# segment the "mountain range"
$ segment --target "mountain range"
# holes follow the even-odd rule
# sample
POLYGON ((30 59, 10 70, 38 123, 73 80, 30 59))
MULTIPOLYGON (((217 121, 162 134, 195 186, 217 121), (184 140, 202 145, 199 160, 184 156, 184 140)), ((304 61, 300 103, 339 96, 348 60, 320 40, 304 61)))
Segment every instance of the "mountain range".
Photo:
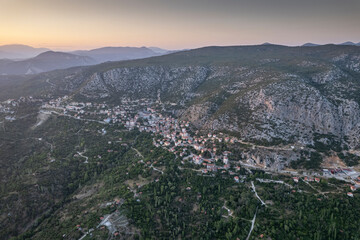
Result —
MULTIPOLYGON (((343 45, 356 46, 360 46, 360 42, 358 43, 356 43, 349 41, 342 43, 336 45, 343 45)), ((315 46, 320 46, 320 44, 310 43, 306 43, 301 46, 309 47, 310 45, 310 47, 315 46)))
POLYGON ((60 52, 47 51, 47 52, 42 53, 35 57, 29 59, 17 61, 5 59, 0 61, 0 74, 7 75, 35 74, 38 73, 45 72, 57 69, 62 69, 69 68, 75 66, 79 66, 90 65, 98 62, 89 57, 60 52))
MULTIPOLYGON (((170 239, 179 238, 214 239, 246 239, 254 215, 256 236, 266 235, 268 239, 295 239, 300 236, 311 239, 350 239, 359 235, 356 219, 359 214, 359 190, 350 193, 349 187, 358 176, 360 149, 360 47, 345 45, 329 45, 306 47, 290 47, 268 44, 255 46, 208 47, 141 59, 112 62, 54 70, 37 74, 0 76, 0 181, 0 239, 95 239, 122 238, 126 239, 155 238, 170 239), (192 147, 171 145, 167 148, 160 141, 172 141, 170 137, 186 139, 187 133, 207 149, 204 154, 192 147), (203 169, 192 164, 193 155, 203 156, 212 149, 221 159, 203 169), (338 237, 330 237, 328 230, 335 226, 331 219, 337 219, 338 237), (148 128, 150 123, 160 134, 154 135, 138 130, 148 128), (227 172, 228 167, 219 165, 228 154, 232 165, 227 172), (102 118, 122 119, 123 115, 131 117, 107 124, 102 118), (126 130, 133 118, 138 127, 130 131, 126 130), (211 165, 220 167, 218 172, 208 172, 211 165), (351 174, 334 174, 338 167, 351 174), (184 231, 172 234, 167 231, 183 227, 184 231), (100 226, 109 219, 109 231, 100 226), (70 111, 75 106, 88 106, 82 110, 70 111), (124 231, 119 237, 114 235, 115 230, 124 231), (310 175, 316 175, 315 182, 309 182, 310 175), (243 225, 234 225, 244 218, 243 225), (236 177, 241 177, 241 182, 236 181, 236 177), (182 158, 184 153, 191 156, 182 158)), ((98 62, 94 58, 66 53, 46 52, 35 57, 37 65, 51 68, 58 58, 67 59, 77 64, 98 62)), ((12 63, 5 59, 0 62, 12 63)))
POLYGON ((305 145, 314 144, 317 135, 328 136, 323 139, 332 138, 351 148, 359 147, 360 120, 360 86, 359 82, 360 72, 360 48, 355 46, 337 45, 329 45, 310 47, 291 47, 272 45, 224 47, 209 47, 170 54, 162 56, 136 60, 105 63, 93 66, 81 67, 45 73, 32 77, 13 80, 13 87, 5 92, 0 92, 3 97, 10 97, 12 92, 16 94, 66 94, 78 99, 88 99, 94 101, 117 101, 121 96, 134 99, 147 98, 157 99, 160 95, 161 101, 175 103, 178 107, 174 114, 191 122, 200 129, 208 129, 223 131, 228 131, 249 141, 263 141, 271 144, 277 141, 288 142, 299 142, 305 145))
POLYGON ((43 52, 50 51, 50 49, 44 48, 35 48, 30 46, 18 44, 13 44, 9 45, 6 45, 0 46, 0 59, 20 59, 31 58, 36 56, 43 52))
POLYGON ((59 69, 63 69, 72 67, 97 64, 109 61, 118 61, 145 58, 170 53, 170 51, 158 48, 152 48, 152 49, 144 47, 139 48, 133 47, 106 47, 85 51, 85 50, 69 52, 70 53, 62 52, 56 52, 43 48, 34 48, 23 45, 7 45, 3 46, 0 46, 0 75, 9 75, 34 74, 59 69))
POLYGON ((139 48, 133 47, 103 47, 105 48, 100 48, 87 51, 75 51, 71 53, 78 55, 90 57, 94 59, 99 63, 110 61, 118 61, 136 59, 144 58, 149 57, 156 56, 168 53, 168 51, 157 48, 152 49, 144 47, 139 48))
MULTIPOLYGON (((51 71, 57 69, 63 69, 78 66, 92 65, 112 61, 122 61, 159 56, 177 52, 154 47, 139 47, 106 47, 89 50, 80 50, 69 52, 55 52, 45 48, 35 48, 24 45, 5 45, 0 47, 0 75, 10 75, 33 74, 51 71)), ((346 42, 337 45, 356 46, 360 46, 360 43, 346 42)), ((307 43, 302 46, 306 47, 321 46, 313 43, 307 43)), ((261 46, 275 46, 277 44, 265 43, 261 46)))

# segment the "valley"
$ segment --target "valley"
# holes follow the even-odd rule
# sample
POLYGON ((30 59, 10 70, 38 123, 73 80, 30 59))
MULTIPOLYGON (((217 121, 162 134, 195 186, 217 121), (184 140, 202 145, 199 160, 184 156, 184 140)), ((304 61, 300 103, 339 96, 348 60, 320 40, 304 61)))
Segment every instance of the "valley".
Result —
MULTIPOLYGON (((291 162, 265 163, 261 161, 262 151, 275 153, 287 151, 297 154, 303 151, 315 151, 304 145, 286 145, 266 146, 244 141, 221 132, 201 132, 188 121, 180 120, 175 117, 172 110, 175 104, 166 104, 148 99, 132 100, 125 98, 117 105, 93 102, 75 102, 68 96, 55 99, 45 99, 23 98, 3 102, 2 109, 5 129, 18 121, 30 120, 31 131, 40 131, 50 129, 48 124, 57 122, 61 119, 62 124, 71 123, 70 134, 77 144, 71 146, 53 136, 58 130, 48 136, 32 137, 38 143, 44 142, 42 153, 33 155, 35 166, 40 166, 33 169, 26 167, 27 173, 32 173, 23 184, 32 184, 46 195, 53 195, 57 189, 49 191, 47 184, 54 188, 52 177, 45 183, 42 175, 49 171, 58 171, 62 168, 67 171, 69 163, 76 164, 76 171, 71 173, 71 182, 64 186, 67 190, 48 203, 53 209, 51 213, 42 213, 42 220, 35 220, 25 235, 37 239, 45 239, 50 236, 46 229, 58 229, 59 238, 72 239, 89 239, 94 237, 123 238, 140 238, 151 235, 174 236, 168 234, 179 234, 185 237, 190 237, 183 231, 161 232, 162 227, 158 226, 151 230, 135 220, 141 214, 133 207, 145 205, 149 208, 148 203, 155 200, 155 208, 162 205, 156 202, 161 200, 161 188, 159 197, 153 198, 151 192, 167 182, 170 174, 175 174, 175 193, 169 198, 165 194, 165 206, 177 202, 186 205, 193 202, 190 192, 197 191, 197 200, 202 208, 194 211, 200 214, 220 217, 219 221, 226 226, 236 219, 245 219, 242 224, 243 230, 226 234, 247 235, 247 239, 257 239, 261 235, 270 236, 279 232, 270 233, 268 228, 260 226, 267 208, 277 212, 274 202, 281 201, 268 193, 270 188, 293 195, 294 200, 302 196, 328 201, 346 200, 349 204, 360 196, 357 189, 360 185, 357 169, 334 165, 324 169, 291 169, 291 162), (242 207, 246 209, 256 205, 255 218, 237 211, 233 195, 240 191, 248 193, 247 199, 251 201, 242 207), (223 193, 225 198, 215 195, 208 199, 207 190, 191 181, 189 177, 197 181, 215 184, 223 193), (39 109, 39 115, 22 113, 24 104, 29 104, 39 109), (225 200, 230 208, 218 205, 225 200), (56 228, 53 223, 60 220, 62 224, 56 228), (213 207, 208 210, 208 200, 213 207), (74 216, 74 211, 80 211, 78 215, 74 216), (29 177, 33 179, 34 183, 29 182, 29 177), (185 182, 179 178, 187 177, 185 182), (229 216, 224 215, 222 208, 229 216), (64 165, 65 161, 71 161, 64 165)), ((16 213, 8 202, 6 212, 2 212, 3 225, 16 213)), ((9 192, 12 187, 10 186, 2 191, 9 192)), ((186 226, 190 230, 196 226, 186 226)), ((12 191, 13 196, 19 194, 12 191)))
POLYGON ((1 179, 0 210, 1 238, 8 239, 252 239, 355 239, 360 237, 356 220, 360 210, 359 145, 360 113, 358 91, 360 87, 358 62, 360 51, 355 46, 328 46, 291 48, 279 46, 255 46, 251 47, 213 47, 175 53, 159 57, 58 70, 30 76, 5 76, 0 82, 0 173, 1 179))

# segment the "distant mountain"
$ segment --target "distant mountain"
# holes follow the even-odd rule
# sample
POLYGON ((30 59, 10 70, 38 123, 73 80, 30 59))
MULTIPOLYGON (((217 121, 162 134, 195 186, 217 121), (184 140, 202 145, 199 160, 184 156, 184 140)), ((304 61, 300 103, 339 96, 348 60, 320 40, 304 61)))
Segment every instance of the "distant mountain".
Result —
POLYGON ((163 55, 169 52, 163 49, 157 48, 152 48, 152 49, 144 47, 139 48, 133 47, 103 47, 105 48, 100 48, 87 51, 78 51, 70 52, 77 55, 90 57, 94 59, 99 63, 110 61, 117 61, 137 59, 145 58, 155 56, 163 55))
POLYGON ((348 41, 343 43, 337 44, 340 45, 349 45, 353 46, 356 45, 354 42, 348 41))
POLYGON ((82 66, 94 64, 97 62, 95 60, 89 57, 60 52, 47 51, 47 52, 39 54, 39 55, 33 58, 28 59, 19 61, 9 60, 0 60, 0 75, 10 75, 33 74, 38 73, 45 72, 57 69, 63 69, 72 67, 77 66, 82 66))
POLYGON ((0 59, 5 59, 3 58, 12 59, 22 59, 31 58, 36 56, 44 52, 49 51, 49 49, 45 48, 34 48, 30 46, 17 44, 13 44, 11 45, 6 45, 0 46, 0 59))
POLYGON ((260 45, 267 46, 275 45, 277 44, 268 43, 270 42, 266 42, 260 45))
POLYGON ((156 47, 149 47, 148 49, 152 50, 153 52, 161 54, 165 54, 169 53, 169 50, 164 49, 156 47))
POLYGON ((319 46, 319 44, 310 43, 306 43, 301 46, 307 47, 310 47, 319 46))
POLYGON ((5 45, 0 47, 0 75, 8 75, 31 74, 39 73, 58 69, 62 69, 77 66, 81 66, 97 64, 112 61, 117 61, 139 59, 162 55, 175 52, 155 47, 149 48, 143 47, 139 48, 135 47, 106 47, 90 50, 80 50, 67 53, 49 51, 49 49, 43 48, 35 48, 24 45, 5 45))
MULTIPOLYGON (((360 46, 360 42, 358 43, 356 43, 349 41, 346 42, 338 44, 334 44, 334 45, 347 46, 360 46)), ((318 44, 310 43, 306 43, 301 46, 308 47, 316 46, 327 45, 325 44, 318 44)), ((331 44, 333 43, 328 43, 331 44)))

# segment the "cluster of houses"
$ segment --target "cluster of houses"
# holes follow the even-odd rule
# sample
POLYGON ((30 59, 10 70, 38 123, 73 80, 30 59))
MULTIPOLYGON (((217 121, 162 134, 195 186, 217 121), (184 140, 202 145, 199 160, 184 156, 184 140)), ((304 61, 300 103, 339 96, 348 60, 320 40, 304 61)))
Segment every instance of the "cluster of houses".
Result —
MULTIPOLYGON (((315 182, 319 183, 320 182, 320 178, 316 177, 310 177, 306 176, 302 178, 298 177, 294 177, 292 178, 295 183, 297 183, 301 180, 303 180, 305 182, 315 182)), ((359 176, 355 179, 354 180, 354 185, 349 185, 350 189, 352 192, 347 192, 347 196, 352 197, 354 196, 353 193, 351 193, 357 190, 357 188, 360 188, 360 176, 359 176)), ((331 170, 332 174, 336 174, 336 172, 341 172, 339 171, 332 171, 331 170)), ((347 169, 347 170, 353 172, 349 169, 347 169)))
POLYGON ((11 122, 16 120, 16 115, 15 117, 16 109, 20 103, 40 101, 39 99, 35 99, 30 96, 31 97, 21 97, 18 99, 9 99, 0 103, 0 117, 3 117, 5 121, 9 121, 11 122))
MULTIPOLYGON (((186 121, 180 121, 171 117, 164 117, 160 114, 152 113, 153 114, 152 118, 153 120, 150 125, 150 131, 157 134, 158 138, 154 140, 154 145, 158 147, 162 147, 174 153, 184 160, 188 160, 203 167, 201 170, 203 173, 214 172, 220 170, 227 170, 231 168, 228 155, 232 152, 226 151, 220 152, 215 146, 216 141, 220 142, 224 141, 226 142, 231 141, 229 137, 220 137, 209 133, 207 136, 193 136, 193 135, 190 129, 190 123, 186 121)), ((240 169, 239 165, 237 169, 240 169)))
POLYGON ((18 106, 18 102, 17 101, 13 99, 10 99, 5 101, 1 103, 0 104, 0 114, 2 114, 5 120, 8 121, 12 121, 16 120, 15 116, 13 115, 15 114, 14 107, 18 106))
POLYGON ((152 101, 147 99, 134 100, 122 99, 122 104, 111 108, 107 104, 76 102, 69 102, 67 96, 52 100, 42 106, 47 109, 61 110, 64 114, 79 118, 98 120, 107 123, 119 123, 129 130, 136 128, 142 131, 154 133, 158 138, 154 140, 154 145, 158 147, 163 147, 176 154, 185 160, 189 160, 195 164, 203 166, 202 171, 205 173, 220 170, 226 171, 231 168, 228 156, 231 153, 226 151, 220 152, 215 146, 215 142, 225 142, 234 143, 239 141, 238 138, 225 136, 221 133, 218 135, 209 133, 205 136, 201 135, 197 132, 193 135, 190 130, 190 123, 186 121, 182 121, 170 116, 163 116, 156 108, 163 108, 158 106, 152 101), (212 148, 208 146, 212 144, 212 148))
POLYGON ((303 179, 299 177, 293 177, 293 181, 296 183, 297 183, 301 180, 305 181, 306 182, 318 182, 318 183, 320 182, 320 178, 314 177, 316 178, 305 176, 303 179))
MULTIPOLYGON (((200 171, 204 174, 217 171, 228 172, 232 175, 240 168, 237 161, 233 162, 233 169, 229 160, 230 152, 226 151, 221 152, 216 147, 216 143, 235 143, 240 141, 235 137, 229 137, 221 133, 217 134, 208 133, 207 135, 202 135, 197 131, 193 134, 188 121, 182 121, 170 116, 164 116, 158 109, 163 110, 164 106, 160 106, 151 100, 147 99, 132 100, 126 99, 122 99, 121 105, 112 107, 103 103, 79 102, 70 102, 67 96, 44 103, 42 108, 60 110, 66 115, 70 115, 74 117, 101 121, 105 123, 119 123, 129 130, 136 128, 140 131, 144 131, 152 133, 155 135, 153 143, 156 147, 162 147, 175 154, 182 159, 182 163, 187 160, 197 165, 201 166, 200 171)), ((323 169, 322 176, 337 176, 355 179, 351 174, 357 173, 350 169, 336 168, 338 169, 323 169)), ((320 178, 304 177, 302 180, 306 182, 319 182, 320 178)), ((355 181, 351 189, 353 191, 360 186, 360 178, 355 181)), ((299 177, 293 177, 294 182, 299 182, 299 177)), ((236 175, 234 181, 239 182, 240 178, 236 175)))
MULTIPOLYGON (((42 106, 44 108, 61 110, 63 113, 80 119, 83 118, 102 121, 106 123, 119 123, 129 130, 136 128, 140 131, 145 131, 155 134, 154 145, 158 147, 162 147, 174 153, 184 160, 188 160, 197 165, 202 166, 201 170, 203 173, 214 172, 220 170, 223 172, 229 171, 231 167, 228 155, 232 153, 227 151, 221 152, 216 148, 215 142, 225 142, 234 143, 238 141, 235 137, 228 137, 221 133, 218 135, 209 133, 205 136, 201 135, 197 131, 194 135, 190 129, 190 123, 186 121, 182 121, 170 116, 163 116, 160 112, 155 109, 159 106, 153 107, 155 103, 146 99, 132 101, 127 99, 123 99, 121 106, 116 106, 111 108, 106 104, 75 102, 68 102, 67 96, 50 101, 42 106)), ((240 170, 239 165, 234 168, 240 170)), ((238 178, 233 180, 240 181, 238 178)))

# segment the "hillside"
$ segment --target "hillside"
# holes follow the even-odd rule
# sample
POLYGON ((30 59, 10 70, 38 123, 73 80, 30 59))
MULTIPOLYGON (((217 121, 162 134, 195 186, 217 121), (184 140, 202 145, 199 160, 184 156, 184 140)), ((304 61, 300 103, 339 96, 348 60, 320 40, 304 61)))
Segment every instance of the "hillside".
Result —
POLYGON ((106 63, 90 67, 71 69, 64 71, 46 73, 26 82, 29 87, 36 86, 36 91, 51 92, 57 94, 70 94, 79 99, 115 101, 120 97, 128 97, 134 99, 146 97, 176 103, 176 114, 183 119, 188 119, 196 126, 202 129, 211 129, 215 131, 228 131, 248 141, 258 141, 268 144, 273 144, 277 142, 292 143, 298 142, 304 145, 313 144, 315 135, 321 135, 326 143, 332 137, 344 147, 359 148, 360 115, 359 104, 360 48, 355 46, 339 46, 331 45, 312 47, 288 47, 272 45, 261 46, 227 47, 210 47, 145 59, 120 62, 106 63), (43 80, 48 78, 53 85, 48 84, 43 80))
POLYGON ((94 49, 87 51, 74 51, 73 53, 77 55, 90 57, 94 59, 99 63, 110 61, 117 61, 134 59, 138 59, 156 56, 163 55, 169 51, 161 49, 157 48, 158 49, 152 49, 144 47, 139 48, 133 47, 104 47, 102 48, 94 49))
POLYGON ((0 46, 0 75, 15 75, 34 74, 51 71, 57 69, 64 69, 77 66, 84 66, 97 64, 106 62, 127 60, 134 59, 139 59, 163 55, 171 52, 158 48, 153 49, 142 47, 143 48, 129 47, 105 47, 86 51, 82 50, 70 52, 71 53, 50 51, 46 49, 37 49, 23 45, 9 45, 5 46, 0 46), (15 52, 2 52, 1 49, 13 50, 15 52), (27 56, 31 56, 31 58, 23 59, 27 56), (32 57, 35 53, 40 53, 33 57, 32 57), (17 56, 24 56, 22 57, 15 57, 17 56))
POLYGON ((42 53, 33 58, 28 59, 19 61, 0 61, 0 74, 5 75, 12 75, 35 74, 45 72, 57 69, 65 69, 70 67, 88 65, 95 64, 95 60, 89 57, 85 57, 67 53, 49 51, 42 53))
POLYGON ((9 45, 4 45, 0 46, 0 59, 20 59, 31 58, 36 56, 44 52, 49 51, 49 49, 45 48, 35 48, 30 46, 18 44, 13 44, 9 45))
POLYGON ((168 105, 146 99, 130 101, 126 98, 117 104, 89 102, 85 104, 75 102, 67 97, 59 98, 44 98, 22 98, 1 103, 0 110, 0 182, 0 239, 26 239, 182 239, 252 239, 266 238, 273 239, 294 239, 299 238, 322 239, 350 239, 359 237, 357 217, 360 213, 359 190, 348 190, 360 173, 354 169, 331 175, 316 169, 315 156, 319 156, 318 152, 286 147, 271 149, 269 156, 284 152, 302 155, 299 162, 311 151, 311 162, 306 160, 306 171, 273 171, 260 163, 249 164, 249 160, 257 159, 256 152, 261 152, 262 146, 240 143, 222 133, 216 135, 199 133, 187 122, 171 116, 168 105), (195 148, 200 143, 207 149, 204 154, 195 148), (206 159, 200 164, 194 160, 203 155, 206 159), (108 123, 104 119, 110 115, 112 120, 108 123))
MULTIPOLYGON (((209 47, 138 60, 105 63, 92 66, 82 66, 31 75, 0 76, 0 225, 0 238, 29 239, 155 239, 247 239, 297 239, 358 239, 359 188, 360 85, 360 48, 355 46, 335 46, 289 47, 270 45, 237 47, 209 47)), ((52 52, 39 56, 40 60, 56 58, 52 52)))

